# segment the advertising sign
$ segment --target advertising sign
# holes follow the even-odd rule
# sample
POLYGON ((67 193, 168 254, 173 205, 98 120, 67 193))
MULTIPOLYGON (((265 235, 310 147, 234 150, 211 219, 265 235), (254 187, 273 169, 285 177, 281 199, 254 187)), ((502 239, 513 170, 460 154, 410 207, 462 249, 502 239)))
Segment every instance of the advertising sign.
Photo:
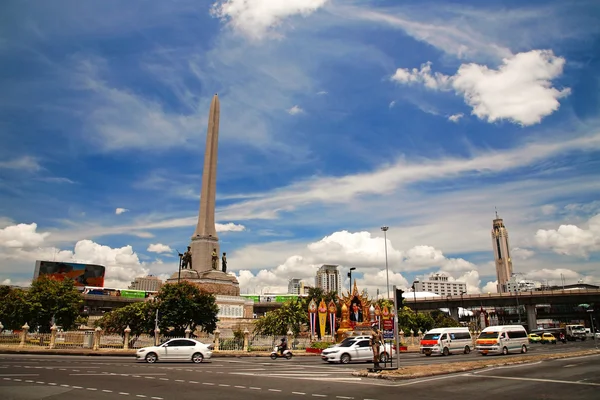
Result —
POLYGON ((36 280, 40 276, 45 275, 61 281, 67 278, 73 279, 76 286, 86 286, 103 287, 104 285, 105 267, 100 265, 74 263, 68 262, 63 262, 45 261, 37 260, 33 279, 36 280))

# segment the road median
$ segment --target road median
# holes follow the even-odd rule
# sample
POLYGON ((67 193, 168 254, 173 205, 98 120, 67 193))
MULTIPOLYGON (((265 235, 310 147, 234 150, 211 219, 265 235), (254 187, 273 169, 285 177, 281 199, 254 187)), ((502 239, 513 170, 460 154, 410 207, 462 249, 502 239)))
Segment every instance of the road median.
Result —
POLYGON ((407 366, 402 366, 397 370, 388 370, 375 373, 366 370, 354 371, 354 376, 375 378, 393 380, 402 380, 419 378, 450 374, 476 370, 493 367, 532 363, 542 361, 593 355, 600 355, 600 350, 589 350, 544 354, 532 356, 519 356, 506 358, 505 356, 488 356, 484 360, 476 361, 466 361, 450 362, 442 364, 434 364, 407 366))

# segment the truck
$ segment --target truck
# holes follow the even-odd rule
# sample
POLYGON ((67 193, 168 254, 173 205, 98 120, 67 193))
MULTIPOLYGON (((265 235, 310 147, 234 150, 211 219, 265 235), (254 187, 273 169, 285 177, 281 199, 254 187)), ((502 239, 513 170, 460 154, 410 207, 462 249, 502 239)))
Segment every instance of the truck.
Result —
POLYGON ((584 326, 579 324, 577 325, 566 325, 565 327, 567 340, 572 341, 574 341, 578 339, 582 341, 586 341, 586 331, 584 326))

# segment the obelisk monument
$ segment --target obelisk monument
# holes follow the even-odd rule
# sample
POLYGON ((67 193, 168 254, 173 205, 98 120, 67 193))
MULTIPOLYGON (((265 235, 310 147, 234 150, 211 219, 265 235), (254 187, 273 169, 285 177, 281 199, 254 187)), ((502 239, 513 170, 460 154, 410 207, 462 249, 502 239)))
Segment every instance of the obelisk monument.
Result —
POLYGON ((220 110, 219 96, 215 94, 212 99, 209 113, 204 162, 200 200, 199 215, 195 231, 191 239, 192 265, 192 269, 201 272, 212 269, 212 254, 215 250, 219 259, 220 253, 219 240, 216 232, 215 221, 216 182, 217 170, 218 145, 220 110))

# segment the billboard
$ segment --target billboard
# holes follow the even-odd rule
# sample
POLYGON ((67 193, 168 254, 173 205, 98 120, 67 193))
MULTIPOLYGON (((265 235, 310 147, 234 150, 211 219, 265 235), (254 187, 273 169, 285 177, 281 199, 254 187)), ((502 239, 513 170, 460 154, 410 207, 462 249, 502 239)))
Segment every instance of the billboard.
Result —
POLYGON ((100 265, 65 262, 45 261, 37 260, 33 280, 37 279, 40 275, 46 275, 61 281, 67 278, 73 279, 76 286, 88 286, 103 287, 104 285, 105 267, 100 265))

